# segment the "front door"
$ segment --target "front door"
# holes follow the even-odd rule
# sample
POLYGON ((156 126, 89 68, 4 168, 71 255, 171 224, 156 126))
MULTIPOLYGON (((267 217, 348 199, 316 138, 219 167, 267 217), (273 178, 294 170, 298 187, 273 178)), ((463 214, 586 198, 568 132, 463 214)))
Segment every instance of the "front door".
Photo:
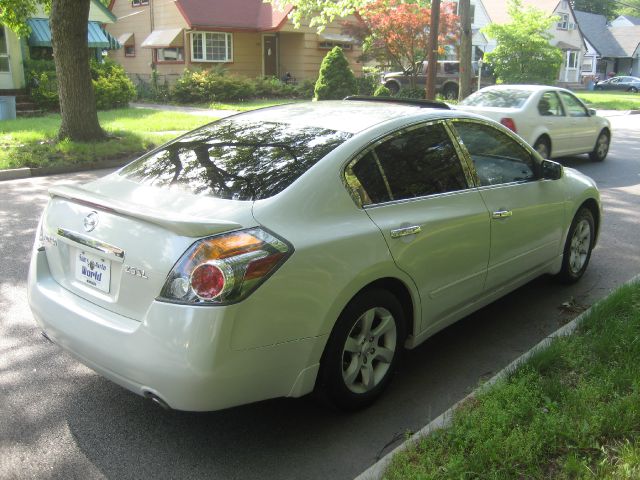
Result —
POLYGON ((13 89, 13 84, 10 66, 10 60, 7 34, 4 26, 0 25, 0 89, 13 89))
POLYGON ((278 63, 277 59, 278 55, 277 40, 277 35, 263 35, 263 73, 265 77, 271 76, 278 77, 278 63))

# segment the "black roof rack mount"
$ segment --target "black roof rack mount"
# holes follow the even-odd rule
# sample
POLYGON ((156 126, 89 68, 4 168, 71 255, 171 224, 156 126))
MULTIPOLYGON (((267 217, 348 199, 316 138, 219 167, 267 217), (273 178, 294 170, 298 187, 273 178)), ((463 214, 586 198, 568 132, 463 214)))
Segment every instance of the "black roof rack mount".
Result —
POLYGON ((352 95, 344 98, 344 100, 353 101, 361 101, 378 102, 417 106, 423 108, 450 109, 450 106, 443 102, 419 99, 389 97, 378 97, 370 96, 352 95))

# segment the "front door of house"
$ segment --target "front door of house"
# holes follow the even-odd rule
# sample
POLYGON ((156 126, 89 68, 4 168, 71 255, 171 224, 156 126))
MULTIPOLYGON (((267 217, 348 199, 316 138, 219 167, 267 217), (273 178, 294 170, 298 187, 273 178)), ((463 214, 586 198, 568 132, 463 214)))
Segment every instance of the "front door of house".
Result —
POLYGON ((10 60, 7 34, 4 26, 0 24, 0 89, 12 89, 13 85, 10 64, 10 60))
POLYGON ((264 76, 278 76, 278 63, 277 58, 278 54, 277 43, 277 35, 263 35, 263 72, 264 76))

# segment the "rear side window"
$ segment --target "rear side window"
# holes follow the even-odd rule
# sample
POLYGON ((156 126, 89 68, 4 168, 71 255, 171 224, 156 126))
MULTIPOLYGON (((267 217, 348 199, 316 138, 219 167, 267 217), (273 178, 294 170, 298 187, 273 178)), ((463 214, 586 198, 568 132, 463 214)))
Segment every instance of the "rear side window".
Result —
POLYGON ((395 200, 400 200, 467 189, 467 182, 461 164, 450 138, 443 126, 439 124, 432 124, 399 133, 384 141, 368 151, 365 155, 350 164, 346 171, 346 180, 354 195, 364 205, 380 203, 395 200))
POLYGON ((460 121, 455 122, 455 128, 462 142, 469 153, 477 172, 481 185, 484 186, 526 181, 535 179, 535 164, 531 154, 516 141, 494 127, 474 122, 460 121))
POLYGON ((273 196, 286 188, 322 158, 350 137, 349 133, 314 127, 293 126, 288 124, 250 121, 238 118, 218 121, 187 134, 162 148, 131 163, 121 171, 120 175, 142 184, 165 188, 179 188, 195 194, 210 195, 218 198, 238 200, 257 200, 273 196))
POLYGON ((487 107, 518 108, 522 107, 531 94, 531 91, 519 89, 487 89, 489 90, 479 91, 469 96, 460 103, 460 105, 487 107))

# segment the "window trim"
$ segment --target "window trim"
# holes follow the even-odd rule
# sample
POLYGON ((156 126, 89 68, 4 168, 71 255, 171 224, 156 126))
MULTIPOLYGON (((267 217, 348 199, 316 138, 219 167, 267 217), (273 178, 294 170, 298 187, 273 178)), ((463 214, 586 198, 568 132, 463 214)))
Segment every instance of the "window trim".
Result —
POLYGON ((232 63, 234 56, 234 47, 233 34, 232 32, 206 31, 195 31, 190 33, 191 37, 190 44, 190 55, 192 63, 232 63), (221 60, 209 60, 205 58, 197 58, 194 56, 195 50, 193 43, 196 36, 201 37, 203 57, 206 57, 206 34, 216 34, 225 36, 225 59, 221 60))
POLYGON ((570 18, 568 13, 559 13, 560 21, 557 22, 557 28, 561 30, 569 30, 569 22, 570 18))
POLYGON ((175 47, 169 47, 153 48, 153 54, 155 63, 160 64, 184 64, 185 60, 184 47, 180 46, 175 47), (159 50, 167 50, 170 49, 182 49, 182 60, 161 60, 159 57, 159 50))
POLYGON ((470 169, 468 161, 463 155, 463 153, 459 146, 458 141, 450 127, 448 119, 439 119, 435 120, 419 120, 403 126, 396 130, 381 135, 369 142, 356 153, 350 156, 342 165, 340 171, 340 176, 344 187, 358 208, 367 209, 396 204, 400 204, 432 198, 466 193, 471 189, 476 187, 476 182, 475 169, 470 169), (359 196, 357 196, 347 181, 346 176, 348 168, 371 152, 374 148, 391 139, 419 128, 430 126, 431 125, 442 125, 452 144, 459 160, 467 185, 466 189, 438 193, 408 198, 390 200, 385 202, 374 203, 363 205, 359 196))
POLYGON ((129 58, 137 56, 136 55, 136 51, 135 44, 133 45, 125 45, 123 46, 124 52, 124 56, 129 58), (133 50, 133 52, 131 53, 127 53, 127 48, 132 48, 133 50))

